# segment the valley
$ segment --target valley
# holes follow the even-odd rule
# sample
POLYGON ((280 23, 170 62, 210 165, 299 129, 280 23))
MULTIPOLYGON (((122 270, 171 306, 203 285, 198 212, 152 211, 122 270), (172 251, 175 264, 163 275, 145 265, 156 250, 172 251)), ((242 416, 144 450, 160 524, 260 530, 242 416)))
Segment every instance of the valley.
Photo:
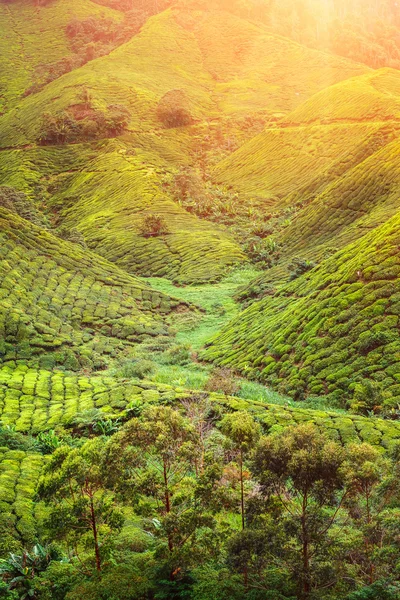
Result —
POLYGON ((399 600, 400 326, 400 13, 390 1, 235 0, 0 0, 0 599, 23 600, 399 600))

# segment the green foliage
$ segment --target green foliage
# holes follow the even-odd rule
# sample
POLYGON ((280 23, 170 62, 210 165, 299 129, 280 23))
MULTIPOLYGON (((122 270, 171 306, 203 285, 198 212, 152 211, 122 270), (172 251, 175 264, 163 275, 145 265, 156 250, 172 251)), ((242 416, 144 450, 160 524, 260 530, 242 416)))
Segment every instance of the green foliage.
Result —
POLYGON ((297 399, 310 395, 326 395, 342 407, 353 395, 354 385, 361 380, 370 379, 383 387, 385 405, 396 410, 398 393, 397 381, 398 341, 393 329, 397 327, 398 316, 396 296, 399 284, 398 245, 398 217, 396 216, 321 263, 310 272, 276 289, 276 293, 254 303, 212 340, 202 356, 228 368, 239 369, 248 376, 258 379, 297 399))
POLYGON ((157 116, 161 123, 167 128, 184 127, 192 124, 193 120, 190 111, 188 100, 184 91, 177 89, 175 90, 170 90, 162 97, 157 106, 157 116))
POLYGON ((288 268, 291 273, 290 279, 295 279, 310 270, 316 267, 316 263, 312 262, 313 261, 305 260, 300 258, 296 258, 289 264, 288 268))
MULTIPOLYGON (((77 245, 65 242, 42 229, 36 228, 4 209, 0 209, 1 262, 0 315, 0 362, 22 360, 50 369, 59 364, 68 370, 75 371, 82 369, 97 370, 105 368, 108 358, 117 356, 125 345, 129 346, 159 335, 168 335, 169 330, 164 317, 180 303, 158 292, 151 290, 143 283, 87 250, 77 245)), ((34 394, 32 384, 28 396, 34 394)))
POLYGON ((36 225, 43 226, 47 225, 45 217, 41 214, 32 201, 28 199, 24 193, 8 186, 0 186, 0 207, 4 208, 13 213, 17 214, 24 219, 28 220, 36 225))
POLYGON ((215 368, 211 374, 206 384, 206 389, 211 392, 217 392, 222 393, 226 395, 236 395, 239 390, 240 385, 233 371, 229 369, 225 368, 215 368))
POLYGON ((102 571, 104 561, 109 553, 114 535, 122 528, 123 517, 112 495, 105 489, 106 473, 107 468, 104 462, 104 441, 98 438, 87 442, 80 449, 71 449, 64 446, 56 449, 44 470, 44 475, 38 484, 38 495, 49 504, 51 509, 47 521, 47 526, 56 539, 66 540, 75 548, 80 547, 80 553, 90 552, 85 558, 87 562, 85 569, 87 573, 102 571))
POLYGON ((27 600, 35 597, 34 584, 34 578, 38 576, 46 570, 51 561, 56 560, 60 558, 56 550, 51 547, 46 548, 37 543, 33 548, 31 552, 24 551, 22 555, 12 554, 6 559, 0 559, 0 575, 7 584, 10 591, 16 590, 19 600, 27 600))
POLYGON ((144 217, 141 227, 141 232, 144 237, 157 237, 165 235, 169 233, 167 224, 165 220, 162 216, 153 214, 149 214, 144 217))
POLYGON ((119 135, 124 131, 128 124, 130 115, 126 107, 119 105, 109 105, 104 112, 99 110, 93 109, 85 104, 80 105, 76 105, 69 110, 64 111, 63 113, 55 116, 50 113, 43 114, 43 121, 40 135, 38 141, 43 145, 54 145, 71 143, 106 137, 113 137, 119 135))

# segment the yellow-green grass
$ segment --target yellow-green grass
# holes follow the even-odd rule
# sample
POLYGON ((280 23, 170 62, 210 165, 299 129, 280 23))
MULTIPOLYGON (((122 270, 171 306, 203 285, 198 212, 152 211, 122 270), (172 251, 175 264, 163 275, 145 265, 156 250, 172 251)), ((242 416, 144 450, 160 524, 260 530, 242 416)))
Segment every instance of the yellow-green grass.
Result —
POLYGON ((173 89, 185 91, 193 118, 208 119, 222 114, 247 114, 255 109, 263 110, 267 107, 271 115, 278 111, 289 112, 313 94, 327 86, 350 77, 368 72, 368 67, 303 47, 287 39, 272 35, 262 28, 224 12, 205 12, 169 10, 151 18, 138 35, 106 56, 97 59, 47 85, 45 89, 22 100, 17 107, 2 118, 0 125, 1 143, 3 147, 18 146, 34 142, 40 135, 42 115, 46 112, 56 114, 78 102, 83 88, 90 90, 94 107, 104 108, 109 104, 122 104, 131 111, 130 130, 145 131, 160 126, 156 113, 157 104, 164 94, 173 89), (238 104, 235 108, 230 91, 239 90, 238 104))
POLYGON ((118 21, 122 18, 121 13, 99 5, 89 0, 81 0, 72 2, 68 0, 59 0, 49 3, 45 6, 40 6, 29 0, 15 0, 9 3, 0 3, 0 24, 1 28, 0 45, 0 114, 13 106, 34 81, 36 68, 42 65, 56 62, 72 54, 65 33, 65 27, 73 18, 84 19, 90 16, 100 17, 104 15, 118 21))
POLYGON ((397 135, 397 127, 390 128, 386 123, 367 123, 355 124, 310 125, 295 127, 278 127, 268 128, 218 164, 213 173, 214 178, 218 181, 232 186, 248 198, 258 198, 264 200, 266 207, 282 203, 290 206, 296 201, 306 201, 322 191, 324 187, 364 160, 397 135))
POLYGON ((105 359, 117 356, 126 349, 151 337, 170 334, 164 317, 177 308, 187 310, 187 305, 150 288, 140 281, 98 256, 71 243, 63 241, 46 231, 4 209, 0 209, 0 362, 25 361, 48 365, 61 364, 70 369, 89 368, 103 368, 105 359))
POLYGON ((305 275, 282 287, 272 296, 255 303, 230 323, 211 342, 202 356, 218 364, 233 367, 246 373, 248 377, 257 378, 282 392, 292 395, 326 395, 343 406, 352 397, 354 382, 367 378, 378 381, 387 397, 388 406, 396 407, 400 399, 400 347, 398 330, 400 310, 400 261, 398 248, 400 243, 400 217, 396 215, 386 223, 338 252, 305 275))
POLYGON ((237 243, 225 229, 189 214, 163 191, 162 178, 166 171, 174 166, 183 152, 177 143, 158 136, 127 136, 125 142, 113 140, 91 145, 73 145, 65 147, 37 148, 1 153, 0 161, 3 166, 2 183, 21 189, 34 196, 39 187, 45 190, 48 206, 67 227, 76 227, 84 236, 89 247, 131 273, 167 277, 181 283, 212 281, 222 277, 230 267, 245 260, 245 256, 237 243), (146 237, 141 231, 146 214, 155 214, 162 217, 167 227, 167 233, 158 237, 146 237), (164 156, 174 163, 169 165, 164 156))
MULTIPOLYGON (((133 402, 138 406, 150 403, 165 403, 179 407, 182 401, 195 397, 200 392, 169 385, 134 379, 120 379, 106 375, 89 377, 64 374, 66 373, 32 369, 23 364, 15 368, 0 368, 0 419, 4 425, 13 425, 19 432, 30 432, 34 434, 70 424, 78 414, 98 408, 106 417, 117 417, 133 402)), ((203 392, 204 397, 208 397, 211 403, 219 404, 224 411, 247 410, 256 416, 265 427, 265 431, 272 432, 293 425, 305 422, 312 422, 321 429, 344 443, 351 441, 365 441, 387 449, 392 442, 400 438, 400 423, 376 418, 372 418, 319 410, 306 409, 292 405, 283 405, 271 404, 265 402, 232 397, 221 394, 203 392)))
POLYGON ((341 121, 352 122, 369 121, 400 120, 400 71, 393 69, 385 68, 349 79, 324 89, 307 100, 285 118, 283 123, 291 125, 321 122, 334 122, 341 121))

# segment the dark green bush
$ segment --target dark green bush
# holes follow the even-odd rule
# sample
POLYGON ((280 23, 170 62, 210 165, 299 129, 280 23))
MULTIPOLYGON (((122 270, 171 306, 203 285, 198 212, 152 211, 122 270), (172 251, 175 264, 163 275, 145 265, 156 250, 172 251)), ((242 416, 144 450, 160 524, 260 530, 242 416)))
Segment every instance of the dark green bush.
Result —
POLYGON ((317 266, 314 262, 300 258, 294 258, 292 262, 289 264, 288 268, 291 273, 290 279, 292 280, 302 275, 308 271, 311 270, 317 266))

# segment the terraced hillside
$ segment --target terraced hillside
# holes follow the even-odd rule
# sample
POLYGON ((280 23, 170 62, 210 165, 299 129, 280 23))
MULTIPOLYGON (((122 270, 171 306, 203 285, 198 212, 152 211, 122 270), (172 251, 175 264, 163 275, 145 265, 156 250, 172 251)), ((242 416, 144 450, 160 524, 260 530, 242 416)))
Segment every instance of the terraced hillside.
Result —
MULTIPOLYGON (((396 139, 347 172, 343 176, 336 179, 306 207, 301 211, 282 234, 282 243, 285 249, 285 262, 290 261, 291 257, 300 255, 317 261, 321 259, 329 248, 341 248, 382 224, 398 212, 399 206, 399 141, 396 139)), ((384 129, 380 132, 384 136, 384 129)))
POLYGON ((392 128, 382 123, 311 125, 295 127, 283 127, 275 126, 267 129, 217 165, 214 174, 216 180, 226 185, 231 185, 248 201, 255 198, 263 201, 268 208, 278 205, 291 206, 298 201, 307 202, 330 183, 367 158, 397 135, 396 127, 392 128))
POLYGON ((307 98, 323 88, 348 78, 368 72, 368 68, 353 62, 305 48, 284 38, 268 34, 266 29, 222 11, 191 11, 171 9, 150 19, 140 34, 108 55, 95 60, 49 84, 45 89, 22 100, 16 110, 12 111, 3 119, 0 128, 2 146, 16 146, 36 141, 39 137, 42 117, 46 111, 55 114, 80 102, 79 95, 84 85, 89 89, 96 107, 104 107, 108 104, 123 104, 130 112, 129 129, 144 131, 160 125, 156 115, 157 104, 170 90, 181 90, 186 96, 191 115, 195 119, 209 119, 224 113, 248 113, 255 110, 266 110, 270 113, 291 111, 307 98), (232 97, 239 99, 232 106, 232 97), (281 58, 277 67, 276 57, 281 58))
POLYGON ((35 542, 37 531, 36 523, 37 509, 34 502, 35 490, 45 459, 41 454, 34 452, 27 452, 19 450, 11 450, 7 448, 0 448, 0 506, 1 520, 0 529, 1 535, 0 552, 3 557, 8 552, 17 551, 22 547, 30 546, 35 542))
MULTIPOLYGON (((0 419, 3 427, 15 427, 16 431, 36 434, 73 423, 77 416, 87 414, 97 408, 105 419, 116 419, 128 415, 130 410, 157 403, 179 406, 194 396, 191 391, 141 380, 119 380, 111 376, 94 376, 90 377, 36 369, 21 364, 17 368, 7 367, 0 368, 0 419)), ((245 410, 251 413, 261 424, 266 432, 282 431, 286 427, 310 422, 334 439, 342 443, 365 442, 386 450, 400 439, 400 423, 337 413, 265 404, 214 393, 202 393, 214 406, 225 411, 245 410)), ((2 516, 0 554, 4 554, 33 544, 38 533, 37 529, 43 513, 43 505, 35 503, 35 489, 47 457, 34 450, 25 451, 0 448, 0 511, 2 516)))
POLYGON ((300 199, 303 203, 323 191, 324 187, 351 168, 359 164, 396 136, 399 122, 400 92, 400 76, 396 70, 382 69, 375 72, 349 79, 327 88, 311 97, 284 118, 277 126, 269 127, 261 134, 244 145, 216 167, 214 175, 217 180, 230 185, 248 197, 257 197, 275 204, 284 201, 287 206, 300 199))
MULTIPOLYGON (((0 413, 1 421, 4 425, 15 426, 16 430, 25 433, 32 432, 37 433, 61 426, 71 425, 77 416, 94 409, 99 409, 105 418, 115 418, 131 408, 152 403, 176 405, 198 393, 186 389, 139 379, 119 379, 109 375, 95 375, 91 377, 34 369, 23 364, 16 368, 4 367, 0 369, 0 413)), ((202 392, 201 396, 208 397, 211 402, 233 411, 240 410, 250 411, 263 425, 266 431, 278 431, 284 427, 311 421, 334 438, 344 443, 352 441, 365 442, 389 448, 392 443, 400 438, 400 423, 329 411, 305 409, 287 405, 283 406, 226 396, 225 394, 202 392)))
POLYGON ((189 214, 169 197, 163 189, 162 178, 164 173, 180 161, 185 162, 179 142, 154 136, 132 136, 123 141, 112 140, 99 144, 82 144, 63 147, 41 148, 3 152, 0 157, 3 168, 3 182, 25 191, 34 198, 43 197, 51 214, 66 227, 75 227, 83 234, 88 246, 112 262, 134 274, 164 276, 181 282, 208 281, 220 278, 228 268, 243 261, 245 257, 242 250, 226 230, 189 214), (165 222, 166 230, 161 236, 143 233, 143 224, 147 215, 156 215, 165 222))
POLYGON ((215 337, 203 355, 219 364, 232 366, 297 397, 311 394, 326 395, 342 405, 353 396, 354 384, 368 378, 378 382, 385 394, 376 403, 386 403, 387 408, 398 406, 400 392, 399 380, 400 374, 399 333, 398 329, 400 270, 399 255, 400 217, 396 215, 386 223, 334 255, 306 274, 278 289, 274 295, 252 305, 215 337))
POLYGON ((358 77, 352 78, 326 88, 306 101, 286 117, 284 122, 291 125, 319 122, 333 122, 344 121, 348 122, 393 120, 400 121, 400 73, 397 69, 383 68, 358 77))
POLYGON ((14 362, 37 363, 50 367, 61 364, 68 369, 75 370, 83 367, 97 369, 105 367, 108 358, 116 356, 151 336, 168 335, 168 329, 162 317, 179 308, 185 309, 184 304, 150 288, 106 261, 72 243, 62 241, 57 237, 4 209, 0 209, 1 262, 0 267, 1 276, 0 325, 1 362, 14 364, 14 362))
MULTIPOLYGON (((185 283, 219 279, 231 267, 245 260, 243 252, 226 230, 187 214, 164 190, 164 175, 194 161, 192 154, 198 151, 191 138, 195 136, 202 145, 205 133, 200 122, 221 120, 222 135, 228 139, 231 131, 237 129, 235 119, 257 113, 265 119, 275 119, 296 107, 306 98, 328 85, 370 71, 366 67, 347 60, 308 49, 284 38, 271 35, 264 27, 219 10, 198 10, 173 8, 151 18, 139 34, 106 56, 93 60, 48 84, 42 90, 27 97, 0 119, 0 140, 5 150, 0 156, 1 182, 34 195, 50 197, 48 206, 67 227, 74 226, 83 234, 89 247, 132 273, 167 277, 185 283), (191 128, 171 127, 160 121, 160 106, 181 102, 191 128), (142 224, 149 212, 164 220, 167 235, 142 235, 142 224), (103 138, 123 133, 123 141, 78 145, 82 137, 103 138)), ((54 2, 50 14, 67 10, 64 2, 54 2)), ((39 19, 45 9, 41 8, 36 10, 39 19)))
POLYGON ((2 35, 0 41, 0 83, 1 87, 0 104, 0 114, 13 107, 22 96, 32 85, 38 77, 38 70, 45 65, 71 57, 72 53, 65 31, 66 26, 74 19, 82 20, 90 17, 99 18, 103 16, 118 22, 122 19, 121 13, 88 0, 81 0, 73 4, 67 0, 60 0, 42 5, 24 0, 19 0, 11 3, 0 3, 0 18, 2 30, 2 35))

